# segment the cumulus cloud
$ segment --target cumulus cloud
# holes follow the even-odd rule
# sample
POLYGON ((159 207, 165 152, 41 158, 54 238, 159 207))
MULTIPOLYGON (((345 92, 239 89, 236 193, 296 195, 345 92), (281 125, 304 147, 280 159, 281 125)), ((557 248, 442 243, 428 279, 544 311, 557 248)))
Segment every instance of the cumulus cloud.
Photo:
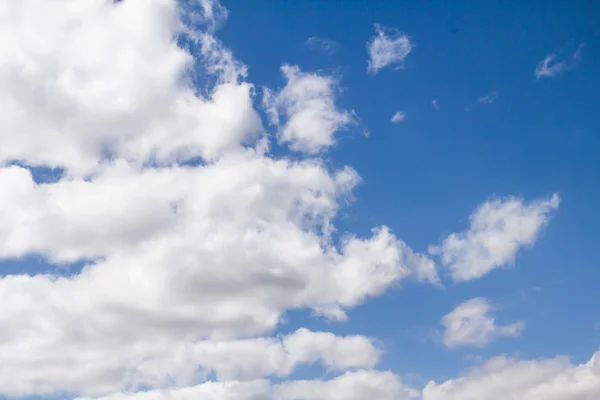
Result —
POLYGON ((501 326, 496 325, 494 317, 491 314, 493 307, 485 298, 473 298, 457 306, 454 310, 443 317, 441 323, 445 328, 443 340, 445 345, 450 348, 463 347, 467 346, 476 347, 482 347, 491 342, 501 337, 514 337, 519 335, 524 327, 524 323, 521 321, 508 325, 501 326))
POLYGON ((288 144, 292 150, 313 154, 317 153, 335 144, 335 133, 347 127, 356 121, 352 112, 338 109, 335 104, 335 94, 339 89, 337 80, 333 77, 314 73, 304 73, 296 66, 284 65, 281 69, 287 81, 286 86, 277 93, 265 89, 264 104, 271 118, 271 123, 279 127, 277 135, 280 143, 288 144))
MULTIPOLYGON (((0 198, 0 258, 10 260, 36 254, 51 264, 85 263, 82 271, 0 275, 0 325, 11 327, 0 333, 1 370, 0 395, 21 396, 63 393, 96 396, 141 389, 158 390, 197 385, 213 374, 219 379, 259 382, 266 376, 288 376, 298 365, 318 363, 331 372, 375 368, 381 353, 371 339, 358 335, 343 337, 300 329, 284 337, 272 337, 288 309, 308 309, 329 319, 347 320, 346 311, 408 279, 437 283, 436 265, 427 256, 414 252, 383 225, 363 237, 337 231, 333 221, 361 179, 351 167, 330 168, 322 159, 308 156, 299 161, 269 154, 269 141, 254 103, 254 86, 246 80, 246 67, 213 34, 228 13, 218 3, 206 0, 181 3, 174 0, 121 1, 86 0, 46 3, 24 0, 5 6, 0 16, 0 103, 4 111, 0 119, 0 186, 8 188, 0 198), (63 169, 65 173, 47 182, 35 181, 31 167, 63 169)), ((332 98, 338 86, 334 78, 283 66, 288 85, 273 95, 269 110, 284 119, 277 139, 299 151, 314 153, 334 144, 334 133, 353 121, 352 113, 337 109, 332 98)), ((206 384, 220 400, 229 396, 226 383, 206 384)))
POLYGON ((600 398, 600 353, 595 353, 588 362, 577 365, 571 364, 568 358, 560 356, 555 358, 531 360, 520 360, 514 357, 499 356, 488 360, 484 365, 474 368, 466 375, 438 384, 434 382, 428 383, 422 393, 422 400, 477 400, 481 399, 494 400, 516 399, 521 400, 591 400, 600 398))
MULTIPOLYGON (((161 400, 165 399, 180 400, 194 399, 207 400, 362 400, 367 399, 390 400, 403 400, 418 399, 418 391, 405 386, 398 377, 392 373, 367 370, 361 370, 353 372, 348 372, 328 381, 316 380, 290 381, 275 385, 266 380, 244 381, 210 382, 192 387, 178 389, 130 394, 118 394, 95 399, 96 400, 161 400)), ((78 400, 93 400, 89 398, 79 398, 78 400)))
MULTIPOLYGON (((204 400, 360 400, 366 399, 397 400, 478 400, 482 399, 497 400, 513 399, 518 400, 594 400, 600 396, 600 353, 596 353, 587 362, 580 364, 572 364, 568 358, 561 356, 545 359, 521 360, 515 357, 499 356, 490 359, 480 366, 473 368, 465 374, 439 383, 431 381, 421 390, 403 384, 399 377, 389 372, 366 370, 345 373, 330 380, 289 381, 279 384, 273 384, 267 380, 208 382, 190 387, 132 393, 121 393, 95 399, 100 400, 186 400, 190 398, 204 400)), ((91 398, 80 398, 76 400, 95 400, 91 398)))
MULTIPOLYGON (((0 63, 3 67, 0 76, 0 106, 4 111, 0 117, 1 131, 0 161, 25 160, 28 165, 64 167, 73 175, 91 174, 105 158, 122 158, 142 166, 149 161, 165 164, 201 157, 212 160, 228 149, 253 140, 261 130, 260 118, 252 106, 252 84, 235 82, 245 70, 224 57, 217 40, 205 33, 194 35, 201 43, 199 56, 207 61, 200 66, 211 71, 226 69, 227 74, 220 74, 222 82, 203 98, 187 82, 188 71, 194 66, 194 56, 177 45, 174 37, 185 35, 190 29, 181 22, 177 2, 153 0, 148 2, 126 1, 115 4, 107 1, 87 0, 74 7, 71 2, 43 3, 20 1, 10 6, 0 17, 3 28, 0 34, 0 63), (207 131, 219 131, 219 135, 206 135, 207 131)), ((203 1, 207 8, 212 2, 203 1)))
POLYGON ((555 51, 547 56, 538 63, 535 70, 535 75, 537 79, 554 77, 566 71, 573 69, 578 64, 581 59, 581 55, 584 43, 581 43, 570 57, 558 59, 562 53, 561 51, 555 51))
POLYGON ((405 118, 406 117, 406 113, 403 111, 399 111, 395 113, 394 114, 391 119, 392 122, 394 123, 398 123, 402 122, 405 118))
POLYGON ((448 269, 453 280, 458 281, 465 281, 480 278, 494 269, 511 266, 518 251, 525 246, 532 246, 535 242, 543 227, 548 223, 551 212, 558 208, 560 200, 558 193, 551 197, 527 203, 521 199, 513 197, 487 201, 479 206, 470 217, 470 228, 462 233, 452 233, 442 241, 441 246, 430 246, 430 253, 439 255, 444 266, 448 269))
POLYGON ((367 48, 369 57, 368 66, 368 73, 375 74, 380 70, 388 66, 396 66, 398 69, 402 67, 405 59, 412 50, 413 46, 409 37, 405 34, 398 31, 397 29, 384 27, 378 24, 375 25, 376 34, 367 44, 367 48))
POLYGON ((347 373, 329 381, 293 381, 285 383, 276 388, 275 392, 280 400, 360 400, 369 399, 392 400, 401 400, 418 399, 419 392, 403 385, 398 376, 390 372, 383 372, 360 371, 352 373, 347 373))
MULTIPOLYGON (((353 123, 355 116, 334 103, 339 86, 336 78, 286 65, 281 68, 287 82, 281 90, 267 90, 263 107, 277 127, 276 140, 305 155, 299 160, 270 153, 270 140, 256 108, 255 88, 247 79, 247 68, 214 34, 227 17, 227 11, 217 1, 135 0, 118 1, 88 0, 45 2, 22 0, 0 5, 0 88, 0 185, 6 189, 0 197, 0 259, 18 259, 33 255, 68 271, 0 275, 0 342, 0 396, 43 396, 115 399, 321 400, 350 399, 415 399, 461 380, 429 385, 423 393, 404 384, 394 372, 376 370, 382 351, 374 339, 358 334, 342 336, 295 326, 288 334, 279 334, 286 311, 304 309, 331 320, 348 320, 347 311, 407 280, 440 284, 435 263, 426 255, 415 252, 386 226, 377 226, 367 236, 338 231, 335 222, 361 178, 351 167, 334 167, 314 155, 334 145, 337 132, 353 123), (318 364, 332 379, 289 380, 296 368, 318 364), (37 166, 64 172, 43 183, 35 178, 37 166), (84 264, 83 269, 67 269, 74 263, 84 264)), ((498 212, 508 221, 491 230, 517 247, 533 242, 550 209, 558 206, 558 197, 531 205, 512 200, 491 205, 489 214, 479 210, 471 231, 446 240, 441 247, 449 268, 482 258, 493 268, 508 261, 512 251, 486 240, 487 225, 476 222, 498 212), (468 249, 482 244, 494 250, 492 257, 468 249), (518 203, 517 219, 507 204, 518 203)), ((374 40, 374 70, 401 62, 411 48, 409 41, 382 31, 374 40)))
MULTIPOLYGON (((225 157, 207 167, 174 167, 137 171, 118 163, 92 181, 64 180, 51 184, 35 184, 28 170, 18 167, 3 168, 0 178, 16 190, 2 197, 4 214, 0 230, 5 238, 4 258, 38 253, 56 262, 93 260, 81 273, 68 277, 52 275, 17 275, 0 277, 0 323, 12 326, 0 344, 4 365, 10 372, 0 376, 0 392, 11 394, 51 393, 56 390, 102 392, 126 385, 163 385, 168 376, 180 383, 193 383, 199 362, 191 356, 198 337, 219 340, 272 332, 287 309, 312 308, 338 316, 371 296, 377 296, 405 277, 433 281, 436 277, 433 261, 414 253, 386 228, 377 229, 371 238, 346 237, 338 250, 328 244, 327 233, 338 206, 336 200, 356 184, 356 173, 344 169, 331 176, 315 161, 296 163, 271 159, 250 151, 225 157), (77 373, 68 373, 71 365, 78 365, 77 373)), ((346 351, 338 357, 352 357, 350 351, 346 351)))

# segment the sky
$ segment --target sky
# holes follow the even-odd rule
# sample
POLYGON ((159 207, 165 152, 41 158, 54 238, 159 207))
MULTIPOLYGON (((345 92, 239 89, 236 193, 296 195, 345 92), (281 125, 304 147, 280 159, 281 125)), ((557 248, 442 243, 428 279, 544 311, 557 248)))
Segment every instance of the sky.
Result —
POLYGON ((483 2, 297 1, 231 0, 61 0, 53 2, 0 0, 0 242, 0 399, 161 400, 458 400, 592 400, 600 397, 600 270, 599 266, 600 130, 600 6, 592 1, 527 3, 483 2))

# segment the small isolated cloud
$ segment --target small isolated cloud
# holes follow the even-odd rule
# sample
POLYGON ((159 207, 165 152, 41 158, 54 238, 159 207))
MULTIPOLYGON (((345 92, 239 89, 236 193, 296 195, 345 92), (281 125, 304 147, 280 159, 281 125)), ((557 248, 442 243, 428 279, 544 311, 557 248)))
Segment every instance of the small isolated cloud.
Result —
POLYGON ((339 44, 335 41, 331 39, 318 37, 311 37, 306 41, 306 45, 313 50, 322 52, 330 56, 334 54, 339 49, 339 44))
POLYGON ((391 121, 394 123, 399 123, 405 120, 406 115, 405 111, 398 111, 392 116, 391 121))
POLYGON ((478 104, 491 104, 496 100, 498 96, 498 92, 494 91, 489 94, 478 98, 477 101, 478 104))
POLYGON ((388 66, 393 65, 401 68, 405 59, 411 51, 413 46, 409 37, 403 33, 394 28, 387 28, 377 24, 375 26, 376 34, 367 44, 369 57, 368 66, 368 73, 375 74, 381 69, 388 66))
POLYGON ((524 203, 521 199, 510 197, 505 199, 488 201, 479 206, 475 212, 470 216, 470 226, 468 230, 460 233, 453 233, 443 240, 442 245, 430 247, 430 253, 440 255, 443 265, 448 269, 453 281, 466 281, 480 278, 496 268, 508 267, 513 263, 517 253, 522 247, 533 245, 542 229, 548 222, 550 213, 558 208, 560 201, 559 194, 554 194, 551 198, 543 199, 528 203, 524 203))
POLYGON ((524 327, 524 323, 519 321, 509 325, 500 326, 496 325, 494 317, 490 315, 493 310, 493 306, 484 298, 479 297, 471 299, 457 306, 453 311, 443 317, 441 323, 445 328, 444 336, 443 340, 445 345, 450 348, 465 347, 482 347, 501 337, 514 337, 519 336, 524 327))
POLYGON ((549 77, 554 77, 565 71, 575 68, 581 59, 581 54, 584 43, 581 43, 570 57, 559 59, 563 51, 555 51, 547 56, 539 62, 535 70, 535 75, 538 80, 544 77, 551 78, 549 77))
POLYGON ((433 101, 431 102, 433 106, 436 110, 439 110, 439 107, 437 99, 433 99, 435 100, 431 100, 433 101))
POLYGON ((317 153, 335 144, 335 133, 356 122, 354 113, 338 108, 335 103, 335 94, 339 89, 337 80, 331 76, 302 72, 297 66, 283 65, 281 69, 287 81, 286 86, 276 93, 266 89, 263 103, 271 118, 271 123, 279 127, 277 136, 280 143, 289 145, 292 150, 312 154, 317 153), (282 118, 285 122, 280 126, 282 118))
POLYGON ((472 103, 465 107, 465 110, 468 111, 479 105, 489 105, 493 104, 498 97, 499 95, 497 91, 494 91, 484 96, 478 97, 476 101, 472 103))

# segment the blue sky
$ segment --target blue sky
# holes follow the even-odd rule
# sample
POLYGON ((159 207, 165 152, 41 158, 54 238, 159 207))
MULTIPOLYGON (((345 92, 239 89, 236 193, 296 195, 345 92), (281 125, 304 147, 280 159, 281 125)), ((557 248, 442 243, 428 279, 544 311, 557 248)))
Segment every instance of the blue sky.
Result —
MULTIPOLYGON (((559 355, 569 356, 573 366, 587 363, 600 346, 600 262, 597 255, 600 185, 600 8, 593 1, 531 3, 479 2, 303 1, 231 0, 188 3, 178 15, 178 2, 125 0, 109 7, 93 0, 75 11, 61 5, 52 11, 58 23, 46 25, 32 1, 26 1, 11 28, 20 38, 0 59, 15 70, 0 71, 1 103, 10 107, 1 123, 0 181, 6 191, 0 234, 6 243, 0 254, 0 300, 9 305, 0 319, 12 348, 35 349, 40 355, 5 354, 18 375, 0 381, 0 395, 29 398, 88 395, 98 399, 122 391, 135 400, 134 381, 112 377, 134 369, 141 389, 192 387, 206 380, 254 382, 270 378, 268 399, 318 400, 343 398, 345 388, 312 396, 285 383, 328 381, 359 369, 374 379, 382 371, 392 371, 403 383, 381 399, 451 400, 475 394, 459 386, 457 376, 501 355, 520 360, 550 360, 559 355), (352 335, 361 335, 360 361, 342 361, 344 354, 294 359, 294 367, 260 375, 242 374, 244 368, 262 371, 254 359, 223 366, 242 351, 232 341, 293 335, 300 328, 333 334, 337 343, 352 335), (453 259, 452 234, 476 235, 477 212, 487 205, 497 209, 512 202, 516 205, 498 224, 484 229, 480 243, 458 241, 463 252, 453 259), (114 370, 98 366, 94 352, 78 358, 70 353, 93 346, 87 329, 110 332, 102 339, 141 351, 121 358, 117 345, 100 349, 115 356, 114 370), (411 43, 407 53, 368 71, 369 53, 379 28, 385 40, 411 43), (232 355, 212 361, 163 358, 197 345, 212 347, 218 339, 232 355), (473 318, 475 334, 460 326, 453 336, 443 317, 476 305, 486 308, 473 318), (179 32, 169 17, 186 19, 192 10, 201 15, 196 42, 179 32), (72 380, 60 378, 43 365, 64 362, 90 372, 72 380), (383 247, 345 251, 344 240, 359 247, 388 227, 394 238, 383 247), (473 271, 497 255, 488 272, 461 281, 452 275, 453 268, 473 271), (405 245, 425 258, 388 261, 390 252, 404 252, 405 245), (355 275, 314 275, 340 266, 357 269, 355 275), (446 392, 422 389, 432 380, 456 389, 446 392), (317 315, 329 306, 347 315, 347 319, 317 315), (191 70, 195 87, 182 87, 181 71, 191 70), (189 368, 206 368, 203 379, 188 379, 189 368), (167 350, 150 350, 144 331, 167 350), (356 170, 356 177, 335 175, 346 165, 356 170), (379 290, 379 264, 390 267, 379 290), (159 371, 148 359, 174 367, 159 371), (433 264, 435 279, 420 278, 433 264), (329 243, 326 235, 330 222, 335 228, 329 243), (261 136, 271 147, 261 154, 261 136), (373 273, 361 279, 362 264, 373 273), (298 66, 287 76, 283 65, 298 66), (81 319, 81 332, 70 330, 81 319), (108 153, 113 163, 101 163, 108 153), (441 255, 431 248, 441 244, 441 255)), ((596 367, 588 392, 558 394, 557 400, 588 400, 600 393, 600 370, 596 367)), ((532 378, 531 389, 508 389, 503 395, 537 400, 543 383, 532 378)), ((333 344, 307 349, 290 340, 288 354, 325 354, 333 344)))
POLYGON ((594 3, 587 1, 538 4, 486 2, 475 5, 435 2, 410 4, 384 1, 324 2, 230 1, 230 18, 219 35, 248 66, 251 80, 267 86, 282 85, 278 72, 281 59, 307 70, 323 70, 341 76, 343 91, 339 102, 356 111, 370 136, 344 135, 330 156, 333 161, 353 165, 365 181, 356 190, 356 201, 339 224, 353 231, 365 232, 373 225, 386 224, 416 249, 423 251, 443 233, 466 229, 467 217, 477 204, 492 196, 518 195, 532 200, 558 191, 563 199, 559 211, 533 248, 519 253, 514 269, 494 272, 476 282, 446 286, 444 290, 411 285, 370 302, 351 312, 350 322, 332 328, 341 332, 360 330, 389 341, 384 364, 404 372, 417 372, 427 379, 440 379, 469 364, 463 357, 472 350, 449 352, 428 336, 448 309, 468 298, 485 295, 503 307, 498 319, 525 319, 528 326, 519 338, 499 341, 472 353, 484 356, 517 352, 528 359, 566 353, 583 362, 599 345, 598 282, 600 274, 595 246, 599 241, 597 199, 600 194, 600 117, 598 113, 600 22, 594 3), (401 70, 385 69, 373 77, 366 73, 366 42, 373 34, 373 23, 397 28, 409 35, 416 45, 401 70), (537 79, 534 74, 537 63, 557 49, 568 58, 582 42, 582 60, 576 67, 554 77, 537 79), (309 37, 327 38, 337 43, 332 56, 315 50, 305 43, 309 37), (477 99, 496 91, 499 97, 491 104, 476 104, 477 99), (406 119, 398 125, 389 121, 395 111, 406 110, 406 119), (439 111, 431 106, 436 98, 439 111))

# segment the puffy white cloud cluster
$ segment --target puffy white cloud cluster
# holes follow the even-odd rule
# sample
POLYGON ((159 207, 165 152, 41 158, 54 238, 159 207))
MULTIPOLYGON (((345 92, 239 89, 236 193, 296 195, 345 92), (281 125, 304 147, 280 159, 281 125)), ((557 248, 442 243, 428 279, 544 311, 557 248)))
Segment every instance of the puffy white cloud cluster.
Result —
POLYGON ((395 65, 398 69, 402 67, 405 59, 412 50, 414 46, 409 37, 405 34, 400 32, 397 29, 385 27, 377 24, 375 26, 376 33, 367 44, 367 49, 369 57, 368 66, 368 73, 375 74, 380 70, 386 67, 395 65))
POLYGON ((442 318, 442 324, 445 328, 444 337, 444 344, 451 348, 467 346, 481 347, 495 340, 500 337, 511 337, 518 336, 524 327, 524 323, 521 321, 503 326, 496 325, 495 320, 490 314, 493 310, 493 306, 485 298, 475 298, 464 302, 442 318))
POLYGON ((408 387, 402 383, 397 376, 389 372, 362 371, 348 372, 327 381, 314 380, 310 381, 290 381, 275 385, 266 380, 210 382, 191 387, 166 390, 159 390, 130 394, 114 394, 97 400, 186 400, 190 399, 215 400, 357 400, 371 399, 392 400, 503 400, 507 399, 524 400, 596 400, 600 394, 600 353, 596 353, 585 363, 574 365, 566 358, 561 356, 549 359, 529 360, 522 360, 512 357, 501 356, 490 359, 482 365, 474 368, 463 376, 440 383, 430 382, 421 390, 408 387))
POLYGON ((481 399, 498 400, 510 399, 521 400, 593 400, 600 397, 600 352, 596 352, 588 362, 576 365, 571 364, 567 358, 561 356, 549 359, 525 360, 503 356, 496 357, 489 360, 482 366, 474 368, 464 376, 438 384, 431 382, 423 389, 422 400, 477 400, 481 399))
POLYGON ((513 197, 488 201, 480 205, 470 217, 470 228, 464 232, 451 234, 445 238, 440 246, 433 246, 429 249, 431 253, 440 255, 443 263, 449 270, 451 277, 456 281, 465 281, 480 278, 494 269, 509 267, 513 263, 517 253, 522 247, 533 245, 542 229, 549 221, 550 213, 559 207, 560 200, 559 195, 555 194, 549 198, 526 203, 521 199, 513 197))
POLYGON ((335 78, 330 76, 301 72, 297 66, 283 65, 281 70, 287 81, 286 86, 275 94, 270 89, 265 90, 264 104, 273 124, 279 127, 277 136, 280 143, 288 144, 292 150, 314 154, 326 149, 334 144, 336 132, 354 123, 355 119, 351 112, 339 110, 334 103, 334 96, 339 87, 335 78), (285 123, 280 127, 281 119, 285 119, 285 123))
MULTIPOLYGON (((374 339, 359 335, 342 336, 300 328, 282 336, 275 333, 288 310, 307 309, 332 320, 347 320, 346 311, 406 279, 440 284, 435 263, 427 256, 413 251, 386 226, 376 227, 368 238, 336 231, 335 216, 361 178, 350 166, 333 170, 314 154, 335 145, 336 133, 355 122, 353 114, 336 106, 338 83, 332 76, 303 72, 296 66, 282 66, 287 83, 281 90, 268 90, 263 106, 277 127, 276 138, 282 145, 307 154, 299 161, 269 153, 270 136, 262 121, 254 86, 247 81, 247 69, 215 36, 215 29, 227 18, 227 10, 212 0, 135 0, 58 0, 53 2, 0 0, 0 187, 0 259, 17 259, 34 253, 54 264, 86 263, 82 271, 2 275, 0 283, 0 396, 52 395, 112 399, 167 399, 307 400, 443 398, 472 388, 461 378, 438 385, 432 383, 423 391, 409 387, 393 372, 376 370, 382 352, 374 339), (317 364, 335 376, 327 380, 295 380, 289 378, 299 366, 317 364), (57 168, 65 173, 48 182, 35 181, 31 167, 57 168)), ((496 235, 510 250, 494 253, 486 268, 504 263, 518 246, 533 242, 547 212, 516 207, 524 212, 498 214, 512 230, 496 235)), ((482 241, 482 229, 477 228, 442 245, 445 263, 464 267, 477 260, 467 248, 482 241)), ((592 361, 583 368, 563 363, 550 382, 581 368, 587 371, 576 376, 591 381, 598 373, 592 361)), ((558 199, 535 203, 546 211, 557 206, 558 199)), ((492 206, 495 211, 511 208, 512 200, 492 206)), ((378 68, 400 59, 376 58, 378 68)), ((408 54, 401 42, 392 46, 408 54)), ((516 360, 503 368, 520 368, 516 360)), ((539 385, 542 378, 532 378, 531 385, 539 385)))
MULTIPOLYGON (((338 208, 360 179, 350 167, 332 171, 316 157, 297 162, 269 155, 269 139, 254 104, 254 86, 245 81, 246 69, 214 35, 215 26, 227 13, 220 5, 206 0, 181 4, 173 0, 129 0, 115 3, 104 0, 62 0, 51 3, 1 1, 0 103, 4 111, 0 116, 0 185, 7 189, 0 198, 0 258, 18 258, 35 253, 56 264, 86 262, 84 270, 70 274, 7 275, 0 277, 0 326, 11 327, 0 334, 1 373, 0 393, 13 396, 64 393, 100 395, 127 390, 195 385, 214 372, 219 380, 248 379, 290 375, 298 364, 320 363, 331 371, 375 367, 381 353, 369 338, 360 336, 342 337, 302 329, 282 338, 269 338, 288 309, 307 308, 332 319, 346 319, 345 310, 383 292, 402 279, 436 280, 435 265, 425 256, 414 253, 386 227, 375 228, 371 237, 361 238, 342 233, 339 246, 331 239, 338 208), (51 182, 35 182, 30 166, 59 167, 65 173, 51 182), (191 69, 211 80, 204 91, 191 83, 191 69), (199 53, 193 55, 177 42, 186 39, 199 53)), ((288 118, 278 138, 295 149, 311 152, 333 145, 335 132, 351 121, 351 114, 335 107, 333 79, 283 66, 289 84, 274 97, 274 106, 288 118)))

